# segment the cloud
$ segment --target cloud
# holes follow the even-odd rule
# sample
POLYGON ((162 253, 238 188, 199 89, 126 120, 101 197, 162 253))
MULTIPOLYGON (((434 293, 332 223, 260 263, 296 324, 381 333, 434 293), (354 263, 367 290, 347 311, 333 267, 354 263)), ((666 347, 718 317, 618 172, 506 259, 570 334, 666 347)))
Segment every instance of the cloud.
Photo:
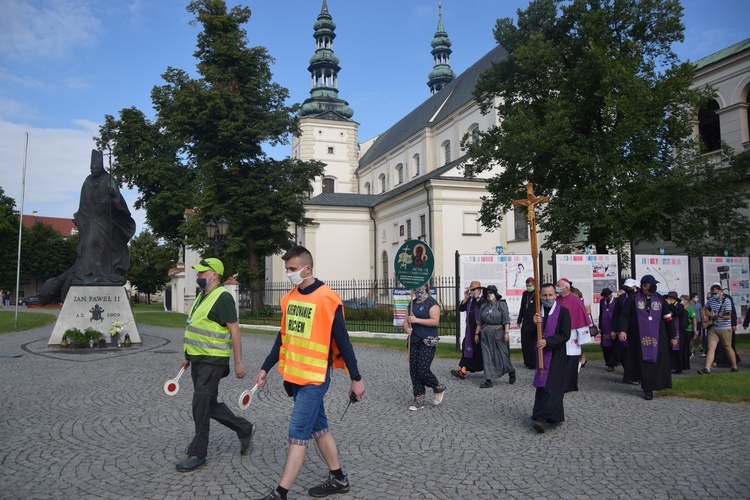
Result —
POLYGON ((36 62, 40 59, 53 59, 65 57, 79 47, 92 45, 99 37, 103 31, 102 23, 93 14, 86 1, 66 0, 48 1, 1 0, 3 14, 0 18, 0 50, 5 58, 27 62, 36 62))

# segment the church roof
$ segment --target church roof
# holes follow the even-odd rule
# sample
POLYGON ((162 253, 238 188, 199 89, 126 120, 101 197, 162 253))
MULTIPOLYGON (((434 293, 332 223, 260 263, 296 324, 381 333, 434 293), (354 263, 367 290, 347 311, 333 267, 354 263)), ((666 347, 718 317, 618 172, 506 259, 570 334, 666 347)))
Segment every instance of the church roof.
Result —
POLYGON ((744 40, 698 60, 695 64, 697 69, 700 69, 726 58, 739 53, 750 48, 750 38, 744 40))
POLYGON ((473 92, 480 74, 494 63, 504 59, 507 55, 506 49, 498 45, 448 84, 439 92, 433 95, 378 137, 374 143, 360 159, 358 170, 371 163, 420 131, 440 122, 473 100, 473 92))
POLYGON ((322 193, 305 202, 305 205, 358 207, 370 208, 395 197, 404 192, 435 178, 439 178, 445 173, 451 170, 464 162, 467 156, 464 156, 456 160, 394 188, 384 193, 372 195, 345 193, 322 193))

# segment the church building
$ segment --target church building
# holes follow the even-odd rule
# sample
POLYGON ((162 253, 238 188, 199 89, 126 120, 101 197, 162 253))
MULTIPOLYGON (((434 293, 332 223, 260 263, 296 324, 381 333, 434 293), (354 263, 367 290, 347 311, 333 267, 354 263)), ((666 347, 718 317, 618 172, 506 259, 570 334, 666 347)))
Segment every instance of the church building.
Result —
MULTIPOLYGON (((325 1, 314 25, 315 51, 310 61, 311 90, 299 113, 300 135, 292 140, 292 157, 304 160, 318 160, 326 164, 325 175, 315 181, 311 197, 306 203, 307 215, 313 222, 311 226, 294 228, 297 242, 309 248, 315 259, 316 273, 326 280, 358 279, 363 280, 392 278, 392 267, 398 248, 408 239, 422 239, 432 248, 435 259, 434 276, 454 276, 455 253, 466 254, 494 253, 497 247, 520 254, 529 253, 528 232, 525 213, 520 213, 515 224, 503 224, 500 230, 487 233, 478 221, 486 180, 496 172, 488 172, 474 178, 465 178, 462 167, 467 157, 460 144, 463 137, 497 124, 496 113, 482 115, 471 94, 481 72, 506 56, 505 49, 497 46, 457 77, 450 66, 451 44, 439 10, 437 28, 431 44, 434 66, 428 76, 429 98, 380 135, 360 143, 353 109, 340 97, 338 85, 339 61, 334 52, 335 24, 325 1)), ((285 280, 282 263, 278 258, 269 258, 267 264, 269 282, 285 280)))

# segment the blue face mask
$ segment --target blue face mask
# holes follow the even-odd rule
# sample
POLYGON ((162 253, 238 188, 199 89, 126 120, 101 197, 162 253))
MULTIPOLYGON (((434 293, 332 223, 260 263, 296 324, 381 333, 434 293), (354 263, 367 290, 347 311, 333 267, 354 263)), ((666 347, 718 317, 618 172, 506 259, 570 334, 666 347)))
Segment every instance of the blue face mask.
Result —
POLYGON ((207 287, 208 282, 207 278, 197 278, 196 281, 201 290, 205 289, 206 285, 207 287))

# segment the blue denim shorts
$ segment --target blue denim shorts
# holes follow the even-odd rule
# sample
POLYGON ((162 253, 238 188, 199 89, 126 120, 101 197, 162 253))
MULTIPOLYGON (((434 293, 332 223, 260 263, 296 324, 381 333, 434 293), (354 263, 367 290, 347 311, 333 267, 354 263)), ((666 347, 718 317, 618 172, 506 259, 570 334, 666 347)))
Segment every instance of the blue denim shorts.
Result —
POLYGON ((319 385, 294 385, 292 389, 292 395, 294 399, 294 407, 291 417, 289 429, 289 443, 293 444, 306 445, 311 437, 319 437, 328 432, 328 424, 323 401, 330 383, 330 368, 327 372, 325 382, 319 385))

